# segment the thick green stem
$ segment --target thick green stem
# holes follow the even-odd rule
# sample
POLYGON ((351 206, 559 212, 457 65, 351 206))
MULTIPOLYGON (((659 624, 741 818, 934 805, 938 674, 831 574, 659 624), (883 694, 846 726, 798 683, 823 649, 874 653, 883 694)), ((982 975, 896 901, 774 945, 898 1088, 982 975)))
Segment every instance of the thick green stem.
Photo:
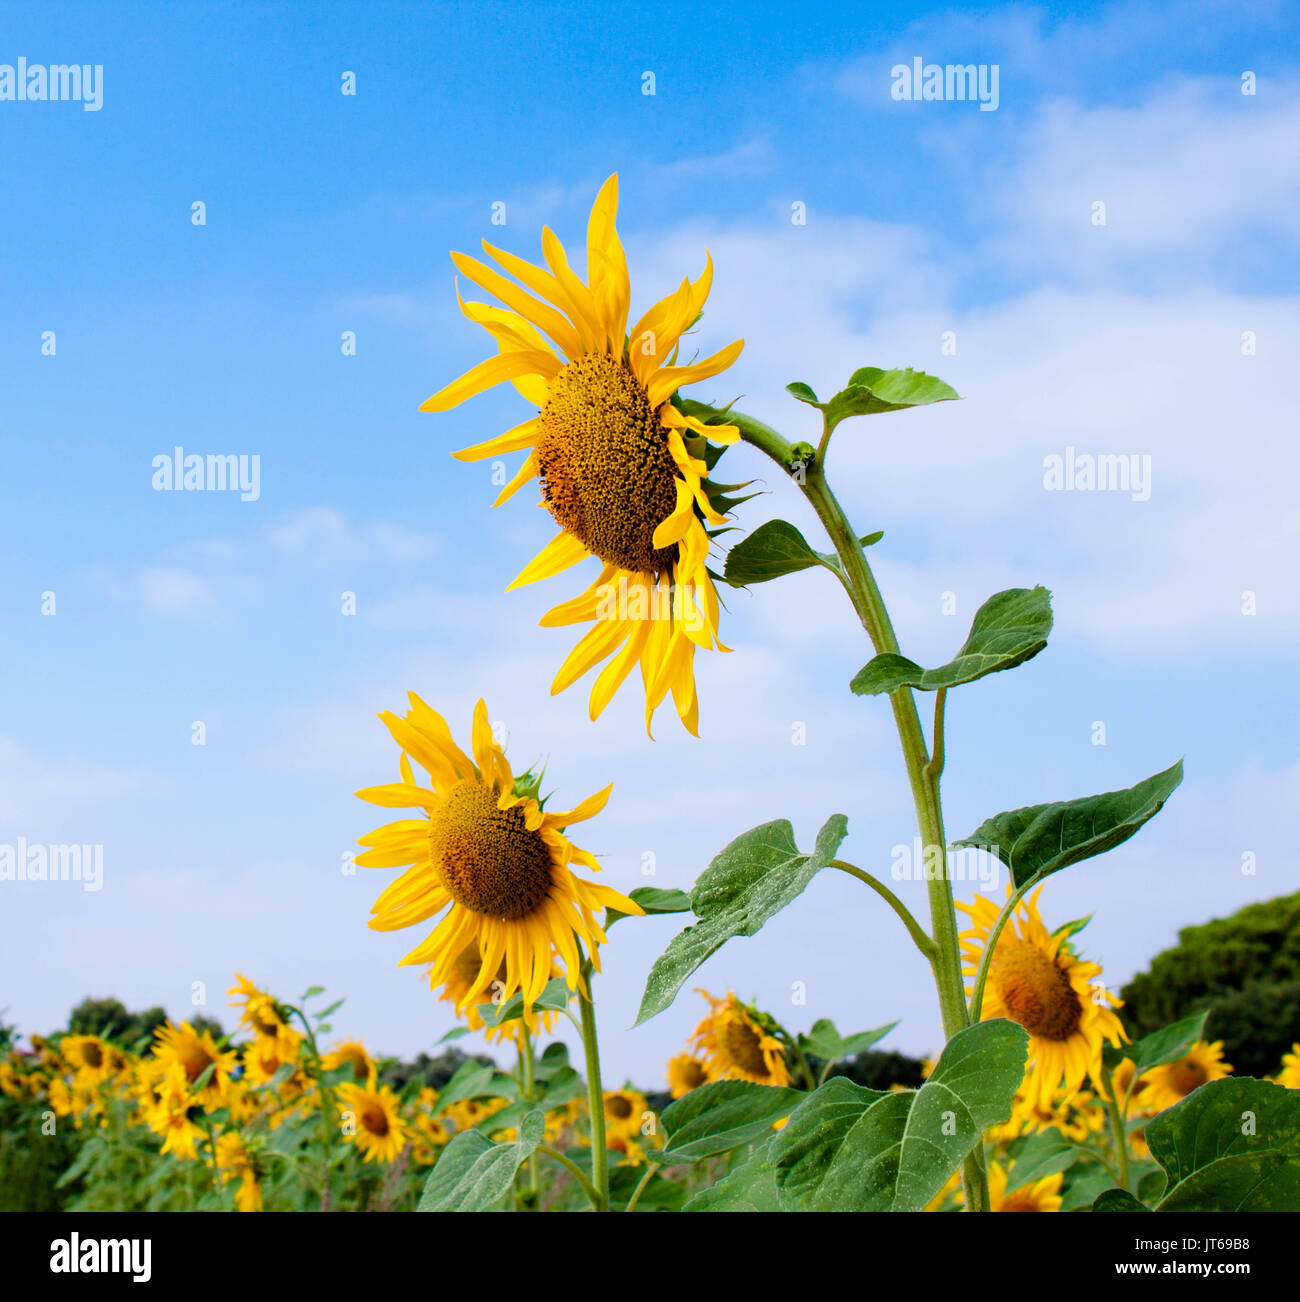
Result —
MULTIPOLYGON (((912 689, 903 687, 889 695, 910 785, 923 847, 922 870, 926 879, 931 915, 931 938, 936 951, 931 959, 946 1040, 971 1024, 964 989, 954 898, 948 874, 939 785, 943 753, 941 737, 936 737, 936 761, 930 760, 912 689), (929 856, 938 856, 938 871, 931 870, 929 856)), ((885 604, 860 542, 824 475, 823 461, 829 440, 825 432, 811 464, 806 464, 796 478, 833 543, 853 605, 876 653, 899 653, 899 647, 885 604)), ((789 474, 794 468, 791 445, 769 426, 730 411, 726 418, 739 426, 743 438, 777 462, 789 474)), ((987 1182, 982 1152, 979 1148, 964 1165, 966 1207, 973 1211, 988 1210, 987 1182)), ((936 727, 942 724, 942 701, 936 715, 936 727)))
POLYGON ((1101 1072, 1103 1089, 1106 1096, 1107 1109, 1110 1122, 1116 1160, 1116 1182, 1127 1192, 1131 1192, 1130 1183, 1128 1150, 1124 1121, 1117 1098, 1111 1071, 1103 1064, 1101 1072))
POLYGON ((603 1092, 594 1008, 590 995, 592 988, 592 976, 590 963, 584 963, 584 992, 578 995, 587 1077, 591 1134, 593 1182, 596 1194, 595 1211, 606 1212, 609 1208, 608 1160, 603 1092))

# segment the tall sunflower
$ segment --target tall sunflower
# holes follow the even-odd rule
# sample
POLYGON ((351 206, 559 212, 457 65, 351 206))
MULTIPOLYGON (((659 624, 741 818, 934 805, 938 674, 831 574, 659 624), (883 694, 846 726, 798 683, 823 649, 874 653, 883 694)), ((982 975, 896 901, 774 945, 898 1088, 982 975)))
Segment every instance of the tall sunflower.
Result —
POLYGON ((784 1086, 790 1083, 784 1047, 770 1032, 761 1014, 744 1004, 731 992, 723 999, 716 999, 705 990, 697 990, 710 1003, 710 1010, 693 1035, 696 1050, 712 1080, 746 1080, 760 1084, 784 1086))
POLYGON ((708 477, 720 449, 740 437, 734 425, 706 425, 674 403, 679 387, 717 375, 733 363, 744 345, 738 340, 704 360, 678 366, 679 342, 700 314, 712 283, 710 258, 701 275, 652 307, 629 329, 630 288, 625 257, 615 226, 618 190, 616 174, 600 188, 587 231, 587 284, 570 268, 564 248, 548 227, 543 232, 544 269, 483 242, 483 248, 515 281, 470 256, 450 254, 459 271, 506 306, 461 301, 462 311, 491 334, 500 351, 427 399, 421 411, 443 412, 498 384, 509 380, 538 413, 500 436, 453 454, 466 462, 530 449, 519 471, 496 499, 497 506, 535 477, 559 532, 509 586, 513 588, 556 575, 592 555, 602 563, 600 573, 582 594, 548 612, 542 626, 594 623, 562 665, 551 687, 554 695, 602 661, 609 660, 592 687, 588 711, 594 721, 638 662, 646 695, 646 726, 669 691, 684 726, 697 734, 698 708, 693 672, 694 648, 728 650, 718 641, 719 601, 706 565, 711 541, 705 525, 722 526, 729 501, 708 477))
MULTIPOLYGON (((1092 978, 1101 974, 1101 966, 1078 959, 1067 946, 1065 932, 1050 935, 1036 907, 1042 887, 1020 903, 1000 934, 985 986, 982 1019, 1005 1017, 1017 1022, 1030 1034, 1028 1057, 1035 1069, 1025 1079, 1035 1092, 1034 1105, 1048 1112, 1063 1081, 1067 1096, 1079 1092, 1086 1077, 1100 1083, 1103 1040, 1117 1047, 1127 1037, 1111 1007, 1120 1002, 1092 978)), ((973 977, 1000 907, 993 901, 977 894, 972 905, 955 905, 972 919, 973 928, 960 934, 966 975, 973 977)))
POLYGON ((480 699, 473 714, 472 759, 455 744, 445 720, 413 693, 404 720, 386 711, 379 716, 401 748, 402 782, 364 789, 357 796, 380 806, 422 809, 422 817, 390 823, 359 839, 368 849, 356 858, 358 865, 376 867, 411 865, 374 903, 371 928, 391 931, 420 923, 447 909, 439 924, 401 963, 429 965, 434 986, 452 978, 454 963, 474 941, 482 958, 479 973, 457 1001, 458 1011, 483 1000, 495 981, 501 1001, 522 990, 528 1012, 550 978, 558 957, 571 990, 581 982, 580 945, 599 971, 598 945, 606 940, 594 911, 611 908, 639 916, 643 909, 613 889, 576 877, 570 864, 600 869, 593 855, 575 846, 564 833, 573 824, 594 816, 607 803, 609 786, 568 812, 544 812, 535 795, 519 793, 509 764, 492 735, 485 703, 480 699), (417 786, 407 753, 428 772, 430 787, 417 786))
POLYGON ((1138 1098, 1142 1110, 1154 1113, 1159 1112, 1176 1104, 1202 1084, 1225 1077, 1233 1072, 1231 1065, 1223 1061, 1223 1042, 1196 1041, 1185 1056, 1171 1063, 1150 1069, 1143 1077, 1138 1098))

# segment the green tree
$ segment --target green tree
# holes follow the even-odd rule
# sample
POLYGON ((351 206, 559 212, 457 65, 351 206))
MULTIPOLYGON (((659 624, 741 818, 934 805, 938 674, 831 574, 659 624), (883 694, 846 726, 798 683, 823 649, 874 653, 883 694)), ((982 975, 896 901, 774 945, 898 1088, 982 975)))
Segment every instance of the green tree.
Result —
POLYGON ((1300 1038, 1300 897, 1300 893, 1246 906, 1231 916, 1180 930, 1178 944, 1154 957, 1147 971, 1139 974, 1120 992, 1125 1004, 1120 1013, 1131 1035, 1142 1035, 1207 1007, 1206 1035, 1212 1040, 1223 1040, 1225 1057, 1239 1075, 1271 1075, 1279 1069, 1281 1056, 1300 1038))

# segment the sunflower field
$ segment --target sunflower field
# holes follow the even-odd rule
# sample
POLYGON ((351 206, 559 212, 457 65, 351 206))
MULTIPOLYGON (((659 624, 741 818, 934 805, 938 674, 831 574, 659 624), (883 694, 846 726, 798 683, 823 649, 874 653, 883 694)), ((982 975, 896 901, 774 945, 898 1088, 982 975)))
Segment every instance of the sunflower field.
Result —
POLYGON ((612 786, 557 806, 537 770, 512 767, 481 699, 469 720, 448 720, 419 693, 378 718, 392 745, 392 770, 356 794, 388 820, 361 835, 355 863, 382 878, 369 927, 411 932, 410 963, 494 1056, 469 1056, 438 1088, 417 1077, 395 1085, 365 1044, 329 1041, 334 1001, 316 987, 295 998, 236 973, 230 995, 240 1021, 232 1036, 170 1020, 142 1041, 75 1032, 8 1045, 0 1065, 5 1161, 14 1170, 25 1135, 59 1136, 66 1162, 56 1178, 69 1210, 668 1212, 903 1211, 932 1213, 1300 1210, 1300 1042, 1265 1075, 1240 1076, 1205 1030, 1205 1009, 1133 1036, 1087 947, 1086 922, 1047 915, 1043 884, 1132 838, 1178 791, 1182 760, 1121 790, 996 812, 959 841, 945 827, 941 797, 948 699, 1045 651, 1053 625, 1052 594, 1040 585, 990 595, 948 662, 926 667, 903 655, 870 562, 882 539, 850 522, 827 477, 833 438, 843 423, 958 399, 952 387, 923 371, 862 366, 829 398, 796 380, 788 396, 819 414, 820 442, 795 442, 736 408, 684 396, 683 389, 722 375, 742 351, 739 339, 688 361, 682 339, 704 316, 713 263, 634 317, 613 175, 597 193, 586 234, 584 278, 548 228, 540 265, 484 242, 485 260, 454 252, 456 270, 486 298, 458 303, 494 346, 488 358, 429 397, 421 410, 440 414, 498 385, 512 385, 527 406, 520 424, 454 454, 463 462, 525 453, 496 505, 533 483, 557 531, 509 587, 532 585, 595 557, 595 579, 543 615, 542 626, 579 630, 552 683, 557 694, 594 671, 588 711, 594 721, 620 691, 644 701, 644 726, 699 727, 695 655, 725 655, 723 588, 752 588, 818 567, 832 574, 863 631, 865 663, 845 688, 891 717, 924 851, 928 917, 917 917, 883 879, 839 857, 849 820, 830 811, 807 849, 782 817, 736 833, 688 890, 643 887, 624 894, 598 882, 599 860, 573 838, 607 806, 612 786), (733 993, 692 988, 693 974, 737 937, 754 937, 822 871, 857 881, 876 927, 898 927, 930 967, 945 1042, 915 1087, 870 1088, 841 1070, 893 1028, 793 1027, 733 993), (665 1098, 606 1080, 595 1023, 603 960, 627 930, 652 915, 675 915, 682 927, 645 975, 638 1026, 682 999, 694 1003, 700 1024, 664 1067, 665 1098), (802 495, 826 533, 825 552, 780 518, 733 540, 750 484, 726 481, 722 455, 741 440, 771 460, 781 491, 802 495), (957 903, 949 866, 958 852, 992 857, 1007 880, 1005 892, 957 903), (581 1037, 580 1061, 553 1034, 564 1021, 581 1037))

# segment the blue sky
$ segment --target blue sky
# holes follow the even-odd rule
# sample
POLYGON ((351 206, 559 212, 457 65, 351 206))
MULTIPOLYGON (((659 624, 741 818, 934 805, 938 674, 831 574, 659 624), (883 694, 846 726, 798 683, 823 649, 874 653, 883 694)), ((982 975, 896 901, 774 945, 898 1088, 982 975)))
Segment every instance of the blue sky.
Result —
MULTIPOLYGON (((635 305, 646 306, 714 256, 716 289, 697 336, 703 351, 746 337, 738 366, 695 396, 730 400, 804 438, 809 414, 781 393, 788 379, 831 393, 859 365, 912 365, 943 375, 967 401, 842 427, 830 471, 857 524, 887 531, 874 559, 907 653, 928 662, 949 657, 990 592, 1043 581, 1055 591, 1057 634, 1032 664, 963 689, 950 703, 946 812, 955 837, 1004 807, 1126 786, 1186 755, 1188 782, 1155 823, 1117 853, 1054 879, 1043 896, 1049 921, 1096 913, 1083 939, 1117 985, 1190 924, 1295 887, 1297 589, 1293 361, 1300 331, 1297 14, 1295 5, 1097 6, 821 6, 808 18, 777 4, 628 11, 592 6, 324 6, 0 6, 0 62, 103 64, 103 105, 0 102, 0 432, 0 616, 8 666, 0 686, 0 841, 103 843, 105 889, 0 882, 1 1007, 26 1031, 50 1028, 86 993, 186 1012, 197 981, 219 1015, 233 969, 290 996, 316 982, 349 999, 334 1024, 380 1051, 415 1053, 452 1025, 399 959, 416 937, 370 933, 364 922, 387 873, 341 873, 341 858, 376 820, 350 793, 395 773, 395 755, 374 714, 415 688, 464 732, 478 695, 508 728, 517 763, 543 754, 564 800, 615 781, 612 803, 586 835, 613 886, 688 886, 715 851, 747 826, 785 814, 806 842, 832 811, 850 816, 848 857, 881 873, 914 829, 886 709, 844 690, 869 651, 828 576, 807 574, 728 596, 731 655, 701 663, 702 741, 682 737, 665 718, 649 742, 630 696, 589 724, 583 687, 548 697, 568 637, 535 621, 574 588, 573 575, 507 596, 502 589, 549 535, 526 493, 494 513, 490 469, 446 456, 525 418, 520 398, 494 393, 443 417, 417 413, 422 399, 487 353, 482 336, 457 313, 448 248, 472 251, 483 236, 533 258, 545 223, 575 246, 600 181, 617 169, 635 305), (1043 491, 1043 458, 1067 448, 1152 457, 1152 498, 1043 491), (261 456, 261 497, 153 491, 151 459, 174 448, 261 456), (890 67, 913 59, 1000 66, 1000 106, 891 100, 890 67)), ((756 997, 796 1029, 830 1015, 846 1030, 903 1018, 887 1045, 919 1054, 938 1043, 932 988, 892 917, 847 879, 821 880, 755 940, 734 942, 700 972, 702 985, 756 997)), ((698 1019, 695 997, 630 1033, 645 973, 674 927, 654 920, 616 932, 600 994, 609 1070, 649 1085, 698 1019)), ((765 488, 737 523, 784 515, 816 535, 795 493, 744 447, 722 463, 765 488)), ((924 887, 899 887, 923 911, 924 887)))

